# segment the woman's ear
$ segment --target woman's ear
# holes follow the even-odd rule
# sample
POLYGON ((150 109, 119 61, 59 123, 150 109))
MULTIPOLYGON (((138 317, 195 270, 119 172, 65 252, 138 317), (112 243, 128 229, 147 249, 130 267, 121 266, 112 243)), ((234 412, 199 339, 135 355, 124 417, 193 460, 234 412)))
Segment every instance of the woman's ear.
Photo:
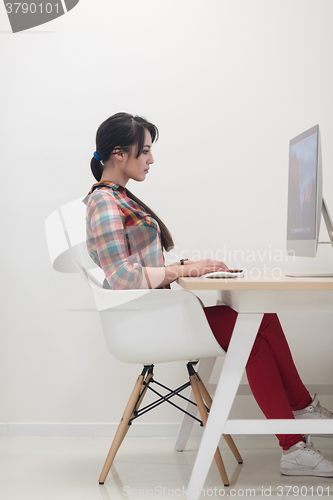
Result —
POLYGON ((113 156, 117 157, 115 158, 119 160, 124 157, 124 153, 123 149, 119 147, 115 147, 112 152, 112 156, 113 156))

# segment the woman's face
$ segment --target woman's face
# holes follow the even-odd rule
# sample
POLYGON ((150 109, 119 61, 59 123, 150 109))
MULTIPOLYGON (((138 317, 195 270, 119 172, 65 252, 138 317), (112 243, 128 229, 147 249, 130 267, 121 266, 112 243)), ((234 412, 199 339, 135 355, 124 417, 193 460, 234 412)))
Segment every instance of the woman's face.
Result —
POLYGON ((129 153, 125 162, 122 169, 123 173, 127 180, 132 179, 141 182, 145 179, 150 167, 150 164, 154 163, 154 160, 151 149, 152 147, 152 141, 150 133, 146 128, 145 130, 145 138, 144 143, 143 150, 138 158, 136 158, 137 146, 133 146, 131 153, 129 153))

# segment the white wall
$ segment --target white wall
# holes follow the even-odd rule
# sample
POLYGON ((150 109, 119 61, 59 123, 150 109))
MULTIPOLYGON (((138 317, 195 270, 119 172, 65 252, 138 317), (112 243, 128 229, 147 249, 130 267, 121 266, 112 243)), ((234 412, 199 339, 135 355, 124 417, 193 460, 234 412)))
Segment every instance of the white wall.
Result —
MULTIPOLYGON (((333 4, 330 0, 139 0, 83 0, 67 15, 32 30, 12 35, 4 8, 0 5, 1 81, 1 192, 3 238, 1 248, 2 276, 2 311, 0 379, 0 418, 2 433, 34 432, 28 424, 45 423, 45 433, 52 432, 52 423, 90 423, 117 422, 140 367, 123 365, 108 355, 95 314, 65 312, 53 284, 44 233, 44 219, 57 207, 86 193, 93 182, 89 167, 97 126, 110 115, 121 110, 143 115, 160 127, 160 141, 154 146, 155 162, 144 184, 131 184, 130 188, 151 205, 171 229, 177 245, 173 256, 222 256, 229 265, 240 263, 246 268, 267 266, 284 269, 324 270, 333 268, 332 249, 320 248, 317 260, 302 258, 295 263, 273 260, 285 250, 288 147, 289 139, 317 123, 321 126, 324 169, 324 194, 333 212, 332 24, 333 4)), ((305 383, 328 383, 331 374, 332 346, 332 312, 319 317, 314 315, 285 315, 281 318, 305 383)), ((169 407, 144 418, 146 422, 179 422, 180 416, 169 407)), ((238 415, 260 414, 249 397, 247 411, 237 402, 238 415)), ((172 379, 178 380, 185 369, 179 364, 172 368, 172 379)), ((166 378, 168 370, 164 365, 157 370, 166 378)), ((214 303, 213 295, 205 295, 206 303, 214 303)), ((333 398, 325 400, 333 407, 333 398)))

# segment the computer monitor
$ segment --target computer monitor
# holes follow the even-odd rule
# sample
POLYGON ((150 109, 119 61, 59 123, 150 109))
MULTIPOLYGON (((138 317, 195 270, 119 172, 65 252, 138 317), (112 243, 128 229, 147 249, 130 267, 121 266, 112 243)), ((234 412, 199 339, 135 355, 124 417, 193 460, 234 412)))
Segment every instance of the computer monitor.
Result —
POLYGON ((289 173, 288 196, 287 241, 287 249, 288 255, 311 257, 315 257, 317 252, 321 216, 322 212, 329 235, 329 245, 333 243, 333 233, 332 222, 322 195, 323 186, 322 175, 321 143, 320 139, 319 126, 317 125, 290 140, 289 149, 289 173))
POLYGON ((289 151, 289 178, 288 201, 287 240, 287 251, 295 255, 312 257, 316 256, 321 215, 322 191, 322 170, 321 153, 319 131, 319 126, 317 125, 290 140, 289 151))

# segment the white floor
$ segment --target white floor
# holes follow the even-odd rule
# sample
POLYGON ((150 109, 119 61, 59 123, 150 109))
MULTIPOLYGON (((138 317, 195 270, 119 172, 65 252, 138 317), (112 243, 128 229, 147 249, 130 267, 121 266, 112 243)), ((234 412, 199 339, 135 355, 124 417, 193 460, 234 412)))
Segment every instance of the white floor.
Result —
MULTIPOLYGON (((133 438, 127 437, 120 449, 104 487, 98 484, 98 478, 110 444, 110 438, 0 438, 0 500, 124 500, 176 498, 184 498, 183 492, 187 486, 200 440, 196 438, 191 439, 185 452, 173 452, 175 439, 167 438, 133 438)), ((211 469, 200 498, 220 498, 224 497, 243 498, 251 497, 262 498, 329 498, 333 496, 333 479, 304 477, 291 477, 281 476, 279 472, 280 451, 275 437, 246 438, 237 436, 235 440, 244 459, 244 465, 238 465, 224 443, 221 443, 221 450, 230 481, 230 488, 224 488, 214 463, 211 469)), ((327 456, 333 459, 333 439, 316 438, 315 445, 327 456)))

